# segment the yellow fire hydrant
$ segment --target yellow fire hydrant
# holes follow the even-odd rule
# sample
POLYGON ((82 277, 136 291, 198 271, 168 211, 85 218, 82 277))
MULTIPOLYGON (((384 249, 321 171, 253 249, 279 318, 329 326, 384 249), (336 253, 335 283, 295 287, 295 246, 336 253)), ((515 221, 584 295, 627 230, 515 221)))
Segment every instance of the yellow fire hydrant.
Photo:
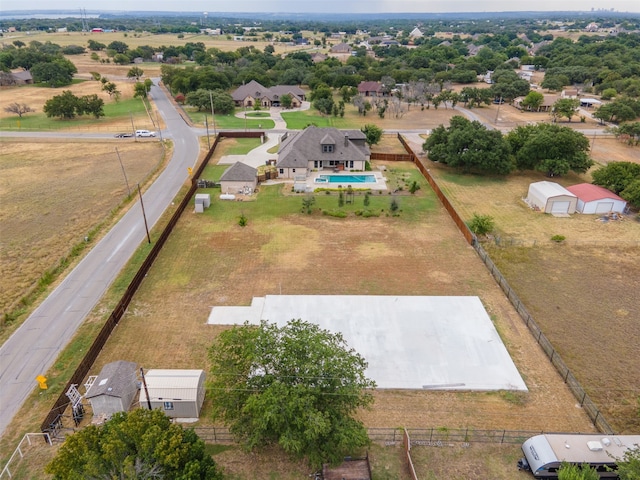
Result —
POLYGON ((36 378, 36 380, 39 384, 40 389, 43 390, 49 389, 48 388, 46 381, 47 383, 47 378, 42 375, 38 375, 36 378))

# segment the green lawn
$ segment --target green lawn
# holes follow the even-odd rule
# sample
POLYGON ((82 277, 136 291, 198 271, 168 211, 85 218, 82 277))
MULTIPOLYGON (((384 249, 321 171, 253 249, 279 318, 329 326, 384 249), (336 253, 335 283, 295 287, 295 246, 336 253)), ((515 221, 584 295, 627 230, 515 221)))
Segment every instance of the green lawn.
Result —
MULTIPOLYGON (((391 214, 390 207, 393 198, 397 201, 399 208, 398 217, 408 222, 418 221, 425 215, 437 207, 437 198, 424 179, 415 168, 399 168, 389 170, 386 174, 390 188, 404 184, 403 191, 409 190, 404 181, 411 182, 415 179, 422 188, 414 195, 406 194, 391 196, 387 191, 380 193, 371 193, 369 207, 364 205, 365 191, 354 191, 354 203, 339 207, 339 194, 337 190, 327 191, 321 190, 313 194, 315 201, 312 207, 313 214, 318 214, 322 211, 343 211, 349 216, 367 210, 381 217, 385 217, 391 214)), ((212 197, 212 208, 205 210, 204 214, 215 217, 217 225, 224 229, 231 223, 236 223, 242 213, 248 218, 249 222, 257 220, 263 221, 288 215, 301 213, 304 194, 288 195, 289 185, 272 185, 270 186, 261 186, 256 201, 238 202, 219 200, 219 189, 209 189, 212 197)), ((228 166, 223 165, 207 166, 201 178, 217 181, 228 166)))
POLYGON ((146 120, 146 111, 140 99, 130 99, 117 102, 110 102, 105 104, 104 109, 105 116, 99 119, 89 116, 83 116, 70 119, 49 118, 43 113, 31 113, 24 115, 21 119, 17 117, 4 118, 0 120, 0 130, 56 130, 85 128, 100 128, 102 123, 106 120, 118 120, 129 121, 132 114, 135 121, 138 118, 144 117, 146 120))
POLYGON ((270 113, 266 112, 255 111, 253 112, 248 112, 246 113, 247 117, 258 117, 262 118, 266 117, 270 117, 270 113))
POLYGON ((237 144, 232 147, 228 148, 226 152, 227 155, 243 155, 260 146, 261 144, 260 138, 239 138, 235 140, 237 144))
MULTIPOLYGON (((221 129, 235 129, 239 130, 248 129, 254 130, 261 129, 265 130, 274 128, 275 124, 274 121, 268 118, 250 118, 249 113, 248 112, 246 120, 243 118, 238 118, 231 114, 227 115, 215 114, 215 127, 221 129)), ((211 121, 211 114, 204 111, 196 111, 192 109, 185 108, 185 111, 193 122, 204 126, 205 122, 205 115, 207 116, 210 130, 213 130, 214 125, 211 121)))
POLYGON ((343 129, 358 129, 360 128, 359 124, 348 118, 321 115, 314 109, 310 109, 310 110, 282 113, 282 118, 286 121, 288 129, 303 129, 310 124, 313 124, 319 127, 333 127, 343 129))

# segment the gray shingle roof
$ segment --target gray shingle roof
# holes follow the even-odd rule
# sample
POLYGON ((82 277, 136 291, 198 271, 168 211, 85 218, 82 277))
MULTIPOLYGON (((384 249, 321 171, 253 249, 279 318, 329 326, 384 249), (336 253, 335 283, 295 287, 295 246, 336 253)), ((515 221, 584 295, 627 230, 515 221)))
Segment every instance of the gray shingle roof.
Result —
POLYGON ((241 162, 236 162, 225 171, 220 178, 220 182, 225 181, 252 181, 256 179, 257 175, 257 169, 241 162))
POLYGON ((120 360, 105 365, 87 393, 86 398, 90 399, 102 395, 106 395, 115 397, 119 397, 130 394, 132 385, 136 383, 136 371, 137 367, 136 363, 120 360))
POLYGON ((359 130, 339 130, 335 128, 321 128, 310 126, 303 130, 289 135, 281 144, 278 153, 277 167, 296 168, 308 168, 308 161, 319 160, 337 160, 341 161, 350 160, 367 160, 370 154, 369 149, 364 142, 366 136, 359 130), (323 153, 322 144, 334 144, 334 151, 323 153))
POLYGON ((254 79, 248 83, 239 87, 232 94, 233 101, 241 101, 250 96, 254 98, 267 98, 270 100, 278 99, 285 94, 289 94, 301 100, 305 98, 305 92, 300 87, 293 85, 278 85, 270 88, 266 88, 256 81, 254 79))

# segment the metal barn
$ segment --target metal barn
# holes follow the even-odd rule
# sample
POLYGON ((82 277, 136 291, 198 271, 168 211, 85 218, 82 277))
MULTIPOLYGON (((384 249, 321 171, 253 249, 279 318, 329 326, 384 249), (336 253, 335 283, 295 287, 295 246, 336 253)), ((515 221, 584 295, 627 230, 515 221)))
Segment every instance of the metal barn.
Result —
POLYGON ((567 189, 556 183, 547 181, 541 181, 530 184, 527 197, 527 202, 532 208, 537 209, 543 212, 558 215, 575 213, 578 198, 567 189))
POLYGON ((619 213, 623 213, 627 207, 627 202, 616 194, 605 188, 600 186, 587 183, 577 184, 566 189, 578 197, 576 210, 581 213, 586 214, 596 214, 619 213))
POLYGON ((161 369, 151 369, 143 375, 147 387, 142 387, 140 391, 140 408, 149 408, 149 402, 152 409, 160 409, 168 416, 174 418, 199 418, 200 411, 205 397, 205 372, 201 370, 161 369))

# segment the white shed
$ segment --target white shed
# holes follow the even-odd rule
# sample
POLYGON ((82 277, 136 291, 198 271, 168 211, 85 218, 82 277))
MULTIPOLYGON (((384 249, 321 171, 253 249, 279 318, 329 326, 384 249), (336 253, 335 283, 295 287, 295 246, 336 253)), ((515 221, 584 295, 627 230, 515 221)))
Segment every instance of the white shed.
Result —
POLYGON ((140 408, 149 408, 149 397, 152 409, 160 409, 168 416, 174 418, 198 418, 205 398, 205 372, 201 370, 159 369, 152 369, 145 373, 146 392, 144 386, 140 391, 140 408))
POLYGON ((627 202, 623 199, 609 190, 600 186, 587 183, 577 184, 566 189, 578 197, 576 210, 581 213, 586 214, 602 214, 615 212, 619 213, 623 213, 626 208, 627 202))
POLYGON ((546 213, 557 214, 571 214, 576 212, 577 197, 567 189, 554 182, 545 181, 541 181, 530 184, 527 197, 527 202, 530 206, 546 213))
POLYGON ((124 411, 128 411, 138 391, 137 367, 135 363, 121 360, 110 363, 104 366, 97 377, 93 377, 93 382, 89 388, 85 396, 91 404, 94 417, 104 417, 109 418, 115 413, 124 411))

